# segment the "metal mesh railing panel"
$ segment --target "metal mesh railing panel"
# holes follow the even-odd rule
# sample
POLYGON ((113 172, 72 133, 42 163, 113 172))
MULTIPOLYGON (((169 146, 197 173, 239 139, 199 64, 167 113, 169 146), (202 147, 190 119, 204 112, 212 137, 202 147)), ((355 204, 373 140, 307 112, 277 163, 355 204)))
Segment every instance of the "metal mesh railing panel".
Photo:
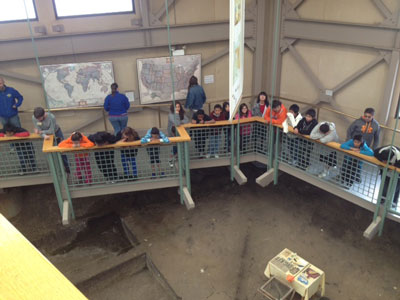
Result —
POLYGON ((80 188, 90 185, 123 183, 147 180, 161 180, 175 178, 179 177, 178 162, 173 158, 174 144, 166 145, 150 145, 143 147, 128 147, 112 149, 92 150, 68 152, 62 153, 67 156, 70 173, 68 176, 68 184, 71 189, 80 188))
POLYGON ((42 151, 42 147, 43 141, 40 139, 29 139, 25 140, 17 140, 0 142, 0 178, 7 178, 21 176, 35 176, 39 174, 48 174, 50 173, 47 159, 45 155, 42 151))
POLYGON ((200 127, 186 128, 191 138, 189 145, 190 160, 203 159, 210 159, 230 157, 231 153, 231 128, 230 124, 225 126, 218 126, 200 127))
POLYGON ((303 171, 321 180, 326 181, 363 199, 376 204, 379 191, 380 181, 380 167, 376 165, 327 146, 290 133, 284 134, 281 129, 280 135, 281 139, 280 149, 278 157, 279 161, 292 167, 303 171))

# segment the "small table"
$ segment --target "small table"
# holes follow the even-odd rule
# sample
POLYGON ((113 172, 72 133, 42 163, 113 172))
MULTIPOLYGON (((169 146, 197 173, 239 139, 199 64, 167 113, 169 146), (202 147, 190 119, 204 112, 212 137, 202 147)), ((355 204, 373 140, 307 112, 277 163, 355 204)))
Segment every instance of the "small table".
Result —
POLYGON ((296 292, 302 296, 304 300, 308 300, 321 289, 321 296, 323 296, 325 292, 325 273, 321 270, 300 257, 295 253, 288 249, 285 249, 268 262, 267 266, 264 273, 269 279, 273 275, 282 281, 286 281, 288 285, 292 287, 296 292), (286 279, 288 275, 294 276, 294 280, 290 282, 286 279))

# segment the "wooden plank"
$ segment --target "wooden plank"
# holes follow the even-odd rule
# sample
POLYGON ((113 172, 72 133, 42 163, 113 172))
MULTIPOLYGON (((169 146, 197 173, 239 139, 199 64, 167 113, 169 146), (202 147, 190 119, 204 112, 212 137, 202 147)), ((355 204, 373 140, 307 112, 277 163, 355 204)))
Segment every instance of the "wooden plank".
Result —
POLYGON ((4 216, 0 214, 0 257, 1 261, 0 276, 1 283, 0 286, 0 299, 11 299, 15 300, 24 299, 32 299, 51 300, 55 299, 62 300, 88 299, 59 271, 7 220, 4 216))

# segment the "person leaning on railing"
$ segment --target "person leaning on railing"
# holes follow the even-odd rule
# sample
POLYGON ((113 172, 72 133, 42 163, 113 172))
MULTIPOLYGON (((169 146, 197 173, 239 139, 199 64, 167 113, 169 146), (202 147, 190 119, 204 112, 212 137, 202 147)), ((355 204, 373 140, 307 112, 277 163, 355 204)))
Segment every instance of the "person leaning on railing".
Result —
MULTIPOLYGON (((86 152, 82 153, 78 153, 74 154, 75 164, 75 176, 79 182, 83 181, 83 175, 84 173, 85 179, 84 183, 88 184, 92 184, 92 171, 90 163, 89 153, 86 152)), ((63 148, 80 148, 78 147, 89 148, 96 145, 80 132, 73 132, 69 138, 65 140, 61 141, 58 147, 63 148)))
MULTIPOLYGON (((149 156, 152 170, 152 178, 155 179, 159 173, 160 177, 164 177, 165 173, 161 170, 160 151, 160 147, 158 146, 152 146, 146 148, 147 152, 149 156)), ((168 143, 170 142, 167 136, 156 127, 153 127, 147 131, 146 135, 141 139, 141 143, 144 144, 154 141, 158 141, 162 143, 168 143)))
MULTIPOLYGON (((121 160, 124 171, 125 177, 127 179, 137 179, 138 173, 136 161, 136 156, 139 148, 131 148, 125 149, 124 147, 121 151, 121 160), (132 173, 130 173, 130 165, 132 169, 132 173)), ((121 139, 118 143, 123 143, 130 142, 139 141, 140 137, 138 133, 133 129, 129 127, 127 127, 122 130, 121 135, 121 139)))
MULTIPOLYGON (((215 128, 215 130, 211 130, 210 135, 210 139, 208 153, 205 158, 210 158, 212 154, 216 157, 214 158, 219 158, 219 155, 218 155, 221 138, 221 128, 215 128)), ((210 113, 210 117, 217 122, 220 121, 224 121, 225 117, 222 113, 222 106, 219 104, 215 104, 214 107, 213 111, 210 113)))
MULTIPOLYGON (((199 157, 204 157, 205 155, 205 146, 207 138, 204 131, 201 129, 194 129, 193 132, 193 138, 195 142, 195 148, 197 149, 199 157)), ((214 120, 209 116, 205 114, 204 110, 201 109, 194 113, 192 119, 192 124, 208 124, 215 123, 215 120, 214 120)))
MULTIPOLYGON (((310 109, 306 111, 305 115, 294 128, 293 131, 296 134, 306 135, 310 135, 315 126, 317 126, 318 123, 316 119, 316 113, 314 109, 310 109)), ((307 169, 310 164, 310 158, 311 152, 313 148, 313 143, 305 139, 300 139, 299 144, 300 154, 298 157, 298 167, 303 170, 307 169)))
MULTIPOLYGON (((17 153, 20 162, 21 170, 20 176, 28 172, 31 173, 37 171, 37 167, 36 163, 34 146, 33 146, 32 142, 28 141, 14 141, 16 142, 10 145, 11 149, 15 149, 17 153)), ((23 128, 15 126, 11 124, 5 124, 3 128, 0 131, 0 137, 29 137, 30 135, 29 131, 23 128)))
POLYGON ((290 126, 294 129, 301 120, 302 120, 302 116, 300 112, 299 113, 300 107, 296 104, 292 104, 289 108, 289 112, 287 112, 287 116, 286 120, 282 123, 283 131, 285 133, 287 133, 287 139, 286 150, 285 152, 289 155, 289 159, 288 160, 290 164, 292 164, 296 165, 298 162, 298 157, 299 139, 294 134, 288 133, 288 127, 290 126))
MULTIPOLYGON (((390 158, 389 165, 393 166, 400 169, 400 148, 394 146, 385 146, 378 148, 374 150, 374 156, 380 161, 386 164, 390 158)), ((399 199, 400 191, 400 176, 397 182, 393 199, 392 208, 396 208, 399 199)), ((390 180, 390 174, 389 172, 386 178, 382 195, 382 203, 385 203, 390 180)), ((382 169, 381 171, 381 177, 382 175, 382 169)))
MULTIPOLYGON (((353 185, 354 181, 361 183, 361 177, 362 161, 359 159, 345 154, 341 170, 341 184, 348 188, 349 188, 353 185)), ((373 150, 369 148, 367 144, 363 140, 362 135, 355 135, 353 138, 341 144, 340 148, 346 150, 353 151, 353 152, 368 156, 373 156, 374 154, 373 150)))
POLYGON ((277 125, 282 125, 286 119, 287 117, 287 110, 285 106, 278 100, 273 100, 271 106, 267 108, 267 110, 265 113, 264 117, 267 122, 270 123, 277 125), (272 114, 272 118, 271 119, 271 114, 272 114), (272 109, 272 113, 271 112, 272 109))
MULTIPOLYGON (((319 123, 312 131, 310 135, 310 139, 319 140, 320 142, 325 144, 329 142, 338 142, 339 139, 336 130, 335 124, 332 122, 324 122, 319 123)), ((320 162, 324 162, 324 167, 322 172, 317 177, 323 178, 329 176, 331 171, 337 168, 337 161, 336 152, 326 149, 325 153, 320 155, 320 162)))

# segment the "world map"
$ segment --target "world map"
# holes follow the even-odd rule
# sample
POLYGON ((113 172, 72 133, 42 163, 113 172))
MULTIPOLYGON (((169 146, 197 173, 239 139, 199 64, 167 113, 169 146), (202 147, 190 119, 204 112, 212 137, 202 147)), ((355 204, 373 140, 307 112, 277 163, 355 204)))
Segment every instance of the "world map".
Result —
MULTIPOLYGON (((163 57, 159 58, 154 58, 138 59, 137 64, 139 84, 141 104, 147 104, 171 101, 172 99, 172 84, 170 58, 168 57, 163 57)), ((190 77, 194 75, 198 78, 200 84, 201 74, 201 55, 184 55, 172 57, 172 61, 174 80, 175 100, 186 99, 188 85, 190 77)))
POLYGON ((90 106, 102 106, 105 98, 111 91, 109 86, 114 82, 114 78, 112 62, 91 62, 89 63, 79 63, 67 64, 45 65, 40 67, 44 82, 44 86, 49 104, 49 108, 87 107, 90 106))

